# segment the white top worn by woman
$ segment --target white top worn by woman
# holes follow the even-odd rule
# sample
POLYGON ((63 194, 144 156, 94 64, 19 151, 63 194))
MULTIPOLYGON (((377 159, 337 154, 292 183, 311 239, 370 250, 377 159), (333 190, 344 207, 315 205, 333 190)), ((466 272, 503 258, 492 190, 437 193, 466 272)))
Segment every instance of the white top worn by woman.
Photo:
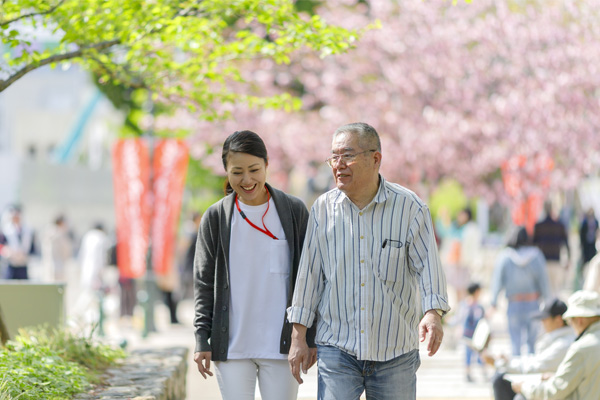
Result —
POLYGON ((288 294, 290 267, 289 247, 273 200, 269 199, 268 203, 256 206, 252 206, 239 202, 240 209, 258 228, 263 226, 262 219, 269 203, 269 209, 264 219, 264 224, 279 240, 275 240, 256 229, 243 219, 238 211, 234 210, 231 227, 229 265, 231 290, 230 313, 230 330, 228 359, 260 358, 265 359, 287 359, 287 355, 279 353, 280 330, 271 328, 280 326, 284 318, 288 294))

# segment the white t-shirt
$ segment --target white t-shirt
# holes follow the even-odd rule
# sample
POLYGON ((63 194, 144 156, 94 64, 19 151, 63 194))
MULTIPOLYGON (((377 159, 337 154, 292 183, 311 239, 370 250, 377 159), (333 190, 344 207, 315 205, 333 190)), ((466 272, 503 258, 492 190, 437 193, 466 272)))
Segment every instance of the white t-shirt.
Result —
MULTIPOLYGON (((232 220, 229 256, 229 265, 231 294, 229 318, 229 359, 261 358, 272 359, 287 359, 287 356, 279 353, 282 326, 284 322, 290 277, 290 255, 287 241, 274 202, 270 198, 268 212, 264 219, 265 226, 280 240, 275 240, 251 226, 241 216, 235 206, 232 220)), ((244 214, 258 227, 263 228, 262 219, 267 207, 267 203, 259 206, 249 206, 240 201, 239 205, 244 214)))

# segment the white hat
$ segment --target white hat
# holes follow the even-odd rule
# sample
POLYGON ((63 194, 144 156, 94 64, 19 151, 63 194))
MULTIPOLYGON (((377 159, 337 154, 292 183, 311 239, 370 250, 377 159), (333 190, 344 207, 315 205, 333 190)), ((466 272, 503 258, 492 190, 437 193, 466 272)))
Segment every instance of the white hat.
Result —
POLYGON ((600 293, 593 291, 588 291, 580 290, 571 295, 568 300, 568 310, 563 314, 563 318, 566 319, 574 317, 591 317, 600 316, 600 293))

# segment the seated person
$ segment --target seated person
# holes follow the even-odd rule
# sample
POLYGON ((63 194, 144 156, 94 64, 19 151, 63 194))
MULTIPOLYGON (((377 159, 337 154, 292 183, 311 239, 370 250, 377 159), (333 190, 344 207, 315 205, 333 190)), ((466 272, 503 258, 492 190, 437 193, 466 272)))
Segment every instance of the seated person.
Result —
POLYGON ((528 400, 539 400, 543 399, 554 400, 597 400, 600 393, 600 294, 592 291, 577 291, 571 295, 568 301, 568 309, 562 317, 568 321, 578 336, 569 348, 566 355, 559 365, 555 374, 548 379, 537 382, 513 382, 512 387, 515 392, 521 394, 528 400))
POLYGON ((516 394, 513 390, 509 381, 505 379, 505 373, 520 374, 555 372, 575 338, 574 332, 567 324, 563 318, 563 314, 567 311, 567 305, 559 299, 541 304, 540 311, 531 317, 541 319, 545 333, 539 337, 535 345, 535 354, 522 357, 514 357, 509 360, 506 356, 495 358, 486 353, 481 354, 485 361, 496 366, 498 372, 493 379, 494 400, 513 400, 516 394))

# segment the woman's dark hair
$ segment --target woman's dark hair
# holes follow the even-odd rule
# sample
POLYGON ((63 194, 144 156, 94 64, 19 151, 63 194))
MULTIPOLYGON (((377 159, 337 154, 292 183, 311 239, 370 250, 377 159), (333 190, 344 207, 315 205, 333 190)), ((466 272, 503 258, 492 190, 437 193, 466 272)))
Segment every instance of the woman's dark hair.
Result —
POLYGON ((518 227, 511 235, 508 240, 507 245, 508 246, 516 249, 529 244, 529 237, 527 232, 524 227, 518 227))
MULTIPOLYGON (((232 152, 249 154, 261 158, 265 161, 265 165, 268 161, 267 150, 264 141, 255 133, 248 130, 237 131, 230 135, 225 141, 223 145, 222 156, 222 160, 225 170, 227 170, 227 163, 229 155, 232 152)), ((234 192, 227 179, 225 185, 225 195, 234 192)))

